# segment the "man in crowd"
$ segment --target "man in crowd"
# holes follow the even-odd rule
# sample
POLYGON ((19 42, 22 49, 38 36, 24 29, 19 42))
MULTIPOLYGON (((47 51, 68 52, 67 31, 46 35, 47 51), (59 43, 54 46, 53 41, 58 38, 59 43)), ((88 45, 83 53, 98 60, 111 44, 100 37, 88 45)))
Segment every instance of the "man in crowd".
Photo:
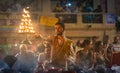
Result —
POLYGON ((63 23, 59 23, 59 22, 55 24, 55 35, 51 37, 51 58, 50 56, 51 64, 55 65, 53 66, 61 67, 65 67, 67 70, 67 63, 69 57, 70 59, 70 56, 74 56, 74 52, 72 46, 72 41, 69 39, 65 37, 64 33, 65 27, 63 23))
POLYGON ((73 61, 75 60, 73 59, 75 55, 75 54, 72 47, 73 47, 72 44, 72 40, 69 39, 65 37, 64 33, 65 29, 65 27, 64 23, 58 22, 57 22, 54 27, 55 27, 55 35, 51 36, 46 39, 49 45, 50 45, 50 50, 51 48, 50 53, 50 64, 47 66, 52 67, 50 66, 64 69, 66 69, 64 70, 68 69, 68 61, 70 64, 70 60, 73 61))

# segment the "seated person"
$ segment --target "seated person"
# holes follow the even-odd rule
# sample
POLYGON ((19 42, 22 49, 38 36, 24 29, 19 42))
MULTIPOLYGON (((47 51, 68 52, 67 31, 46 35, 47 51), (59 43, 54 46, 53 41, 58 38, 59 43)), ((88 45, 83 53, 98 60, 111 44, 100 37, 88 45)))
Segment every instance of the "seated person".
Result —
POLYGON ((59 3, 57 3, 55 8, 54 8, 53 12, 63 12, 64 10, 62 6, 61 7, 59 3))
POLYGON ((101 5, 98 5, 96 9, 95 8, 94 12, 102 12, 102 8, 101 5))

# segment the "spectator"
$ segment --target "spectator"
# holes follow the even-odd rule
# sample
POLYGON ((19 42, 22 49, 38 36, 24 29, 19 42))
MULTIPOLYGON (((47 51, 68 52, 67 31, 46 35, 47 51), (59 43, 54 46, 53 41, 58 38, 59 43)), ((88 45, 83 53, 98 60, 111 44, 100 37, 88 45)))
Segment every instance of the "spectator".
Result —
POLYGON ((83 7, 82 6, 82 5, 78 6, 77 6, 75 10, 76 13, 78 13, 82 12, 83 7))
POLYGON ((93 12, 93 7, 87 2, 85 6, 84 8, 83 6, 83 12, 93 12))
POLYGON ((33 53, 28 51, 28 46, 24 44, 21 44, 20 47, 20 51, 16 56, 18 60, 17 61, 15 66, 14 67, 16 70, 22 73, 33 73, 35 67, 37 62, 37 59, 33 53))
POLYGON ((12 5, 8 7, 10 8, 7 9, 7 12, 20 12, 22 10, 22 6, 18 3, 16 2, 18 1, 14 1, 12 5))
POLYGON ((12 55, 7 55, 4 59, 4 60, 9 67, 7 68, 2 69, 2 73, 19 73, 14 69, 12 68, 15 63, 17 60, 17 58, 12 55))
POLYGON ((98 5, 96 9, 95 8, 94 12, 102 12, 102 10, 101 5, 98 5))
POLYGON ((6 55, 5 50, 2 48, 0 48, 0 69, 8 68, 8 65, 4 62, 4 58, 6 55))
POLYGON ((114 39, 112 46, 113 53, 114 52, 120 52, 120 37, 119 36, 115 36, 114 39))
MULTIPOLYGON (((44 71, 46 67, 46 65, 49 61, 49 57, 46 55, 48 54, 47 51, 47 46, 44 45, 46 44, 40 43, 43 44, 39 46, 39 49, 41 49, 41 51, 39 51, 38 62, 38 63, 35 69, 35 73, 41 73, 41 71, 44 71), (43 46, 44 46, 44 47, 43 48, 43 46)), ((49 53, 49 55, 50 55, 50 54, 49 53)))
POLYGON ((77 65, 76 69, 77 73, 83 73, 81 72, 90 73, 94 73, 93 69, 94 67, 94 55, 92 49, 93 48, 92 41, 87 39, 85 39, 82 44, 83 50, 78 51, 76 55, 76 67, 77 65))
POLYGON ((72 11, 71 7, 67 4, 66 4, 65 8, 65 12, 71 13, 72 11))
POLYGON ((63 12, 64 10, 62 6, 60 6, 60 3, 57 3, 55 8, 54 8, 53 12, 63 12))
POLYGON ((103 47, 103 42, 101 41, 96 41, 94 49, 95 49, 95 69, 97 73, 99 72, 104 73, 105 73, 105 65, 106 67, 105 62, 105 54, 104 56, 105 53, 103 47))

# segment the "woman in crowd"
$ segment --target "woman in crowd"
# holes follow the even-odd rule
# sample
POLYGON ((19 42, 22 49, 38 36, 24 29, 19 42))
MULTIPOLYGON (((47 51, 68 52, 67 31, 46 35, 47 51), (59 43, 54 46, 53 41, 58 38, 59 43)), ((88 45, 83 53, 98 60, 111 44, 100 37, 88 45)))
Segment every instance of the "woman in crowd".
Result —
POLYGON ((106 69, 105 60, 105 52, 103 48, 103 42, 101 41, 96 41, 94 49, 95 49, 94 55, 95 57, 95 68, 93 69, 95 69, 97 73, 105 73, 105 67, 106 69))
POLYGON ((93 71, 94 65, 94 55, 92 50, 93 46, 92 41, 88 39, 85 39, 83 42, 82 46, 84 49, 77 52, 76 57, 76 66, 77 70, 76 68, 77 73, 96 73, 93 71))

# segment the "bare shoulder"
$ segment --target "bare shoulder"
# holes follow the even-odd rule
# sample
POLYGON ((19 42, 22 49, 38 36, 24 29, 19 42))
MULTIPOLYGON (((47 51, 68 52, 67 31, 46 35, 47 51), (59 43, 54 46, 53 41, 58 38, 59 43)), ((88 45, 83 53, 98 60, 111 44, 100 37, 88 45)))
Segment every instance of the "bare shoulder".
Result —
POLYGON ((70 39, 65 37, 65 39, 67 42, 71 43, 74 42, 70 39))

